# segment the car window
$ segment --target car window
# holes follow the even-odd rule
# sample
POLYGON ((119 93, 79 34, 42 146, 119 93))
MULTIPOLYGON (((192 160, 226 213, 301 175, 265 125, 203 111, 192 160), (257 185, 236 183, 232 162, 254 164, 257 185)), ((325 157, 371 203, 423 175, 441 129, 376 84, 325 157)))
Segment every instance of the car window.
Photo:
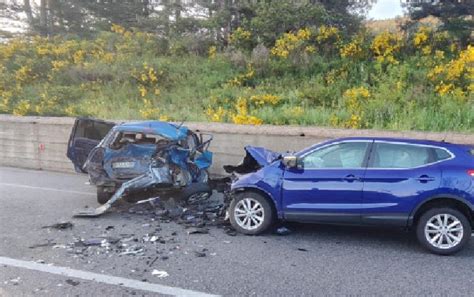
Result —
POLYGON ((301 161, 305 169, 341 168, 359 168, 363 167, 364 159, 369 142, 347 142, 345 143, 340 143, 317 149, 304 157, 301 161))
POLYGON ((106 136, 113 126, 113 124, 98 121, 88 120, 83 120, 79 122, 75 132, 75 138, 81 137, 100 141, 106 136))
POLYGON ((444 149, 437 148, 435 149, 436 161, 438 161, 445 160, 451 158, 451 154, 447 151, 444 149))
POLYGON ((373 152, 369 166, 371 168, 412 168, 436 162, 450 157, 449 153, 441 149, 435 149, 431 147, 414 145, 390 143, 376 143, 374 146, 373 152))

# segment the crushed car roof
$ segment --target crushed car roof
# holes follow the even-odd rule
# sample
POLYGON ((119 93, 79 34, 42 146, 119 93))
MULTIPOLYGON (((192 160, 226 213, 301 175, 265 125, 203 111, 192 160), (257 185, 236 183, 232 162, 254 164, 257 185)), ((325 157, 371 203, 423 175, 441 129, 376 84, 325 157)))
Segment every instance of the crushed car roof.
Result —
POLYGON ((188 128, 183 126, 177 126, 173 124, 167 122, 155 121, 145 121, 141 122, 136 122, 124 123, 119 125, 114 128, 118 131, 129 132, 140 132, 148 134, 156 134, 168 139, 177 141, 186 138, 188 133, 188 128))

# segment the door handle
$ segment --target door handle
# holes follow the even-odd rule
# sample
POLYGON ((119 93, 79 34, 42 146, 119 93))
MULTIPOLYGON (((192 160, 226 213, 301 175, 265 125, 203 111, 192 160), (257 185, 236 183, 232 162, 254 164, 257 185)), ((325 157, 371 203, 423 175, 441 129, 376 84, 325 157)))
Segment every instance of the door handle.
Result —
POLYGON ((355 176, 355 175, 350 174, 343 178, 345 181, 352 182, 360 180, 360 178, 355 176))
POLYGON ((426 183, 430 181, 434 181, 436 179, 433 177, 431 177, 427 175, 423 175, 419 177, 415 180, 417 180, 422 183, 426 183))

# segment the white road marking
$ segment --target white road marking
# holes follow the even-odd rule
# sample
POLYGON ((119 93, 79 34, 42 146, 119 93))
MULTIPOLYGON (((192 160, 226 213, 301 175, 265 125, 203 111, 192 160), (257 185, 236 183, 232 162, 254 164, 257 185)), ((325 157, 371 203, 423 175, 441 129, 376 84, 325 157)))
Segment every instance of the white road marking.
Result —
POLYGON ((44 187, 39 187, 26 185, 18 184, 4 183, 0 183, 0 186, 7 186, 23 188, 39 190, 52 191, 67 193, 76 194, 87 195, 96 196, 96 194, 87 192, 76 191, 72 190, 66 190, 54 188, 44 187))
POLYGON ((43 272, 85 280, 131 288, 139 290, 174 296, 202 296, 206 297, 219 296, 201 292, 174 287, 140 281, 124 278, 73 269, 66 267, 52 266, 35 262, 19 260, 5 257, 0 257, 0 264, 20 268, 43 272))

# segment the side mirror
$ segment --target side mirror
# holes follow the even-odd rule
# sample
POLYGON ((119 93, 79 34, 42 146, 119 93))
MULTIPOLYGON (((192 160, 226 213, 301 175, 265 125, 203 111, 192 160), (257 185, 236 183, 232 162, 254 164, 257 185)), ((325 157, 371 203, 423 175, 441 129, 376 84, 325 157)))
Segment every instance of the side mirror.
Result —
POLYGON ((293 155, 288 155, 290 156, 284 156, 282 160, 282 162, 286 167, 290 168, 294 168, 298 166, 298 159, 297 157, 293 155))

